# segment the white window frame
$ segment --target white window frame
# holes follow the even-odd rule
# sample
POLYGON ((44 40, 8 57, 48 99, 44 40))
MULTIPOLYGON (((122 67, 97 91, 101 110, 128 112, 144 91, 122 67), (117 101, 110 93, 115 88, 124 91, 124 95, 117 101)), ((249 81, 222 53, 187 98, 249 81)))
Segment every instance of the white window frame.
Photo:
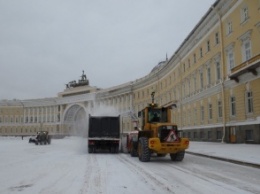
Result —
POLYGON ((244 41, 243 42, 242 50, 244 51, 242 51, 243 55, 242 54, 243 58, 243 62, 248 60, 250 59, 252 54, 251 53, 251 41, 248 39, 244 41))
POLYGON ((234 43, 231 43, 226 49, 226 53, 227 63, 226 61, 227 65, 227 73, 229 74, 231 73, 231 69, 235 67, 235 63, 234 48, 234 43))
POLYGON ((235 67, 234 57, 234 53, 233 50, 229 50, 227 54, 228 56, 227 57, 228 61, 229 69, 230 70, 235 67))
POLYGON ((242 7, 240 13, 241 19, 241 23, 242 23, 246 22, 249 18, 248 5, 247 7, 246 5, 242 7))
POLYGON ((252 49, 251 38, 252 30, 248 30, 248 31, 239 37, 239 38, 241 42, 242 48, 241 46, 242 58, 243 62, 247 61, 248 60, 252 57, 252 49))
POLYGON ((226 25, 226 34, 229 35, 231 34, 233 29, 231 28, 233 28, 232 25, 232 21, 228 21, 226 25))

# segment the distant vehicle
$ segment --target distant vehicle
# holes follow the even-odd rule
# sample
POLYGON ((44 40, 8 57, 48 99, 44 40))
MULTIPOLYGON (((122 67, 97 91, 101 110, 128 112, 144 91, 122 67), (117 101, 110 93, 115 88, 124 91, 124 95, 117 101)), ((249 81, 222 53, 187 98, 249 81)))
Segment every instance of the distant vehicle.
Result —
POLYGON ((35 143, 35 145, 39 145, 38 144, 42 145, 51 144, 51 137, 48 133, 48 131, 41 131, 37 132, 37 133, 36 137, 32 138, 34 137, 29 138, 29 143, 35 143))
POLYGON ((94 153, 98 150, 102 150, 103 151, 107 150, 112 153, 117 153, 119 152, 120 132, 120 116, 93 116, 89 115, 89 123, 88 144, 88 152, 90 153, 94 153))

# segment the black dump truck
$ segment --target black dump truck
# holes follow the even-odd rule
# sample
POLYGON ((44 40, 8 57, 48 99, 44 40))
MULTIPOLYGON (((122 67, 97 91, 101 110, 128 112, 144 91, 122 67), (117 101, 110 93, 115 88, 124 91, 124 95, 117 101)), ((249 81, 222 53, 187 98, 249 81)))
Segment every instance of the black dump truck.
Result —
POLYGON ((98 151, 108 151, 111 153, 117 153, 119 152, 120 132, 120 116, 93 116, 89 115, 89 121, 88 142, 88 152, 90 153, 94 153, 98 151))

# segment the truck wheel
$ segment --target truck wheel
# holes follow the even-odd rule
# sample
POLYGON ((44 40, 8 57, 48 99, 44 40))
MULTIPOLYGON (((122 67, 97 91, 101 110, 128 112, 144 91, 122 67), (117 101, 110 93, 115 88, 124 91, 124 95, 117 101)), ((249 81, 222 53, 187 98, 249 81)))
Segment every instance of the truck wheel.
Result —
POLYGON ((131 157, 137 157, 138 155, 137 149, 133 146, 133 142, 132 141, 130 153, 131 157))
POLYGON ((143 162, 147 162, 150 161, 150 151, 148 145, 148 138, 144 137, 142 137, 139 139, 138 150, 139 160, 143 162))
POLYGON ((171 160, 174 161, 182 161, 184 159, 185 151, 182 151, 174 154, 170 154, 171 160))
POLYGON ((94 146, 90 146, 88 149, 88 153, 95 153, 96 150, 94 146))
POLYGON ((116 147, 112 146, 110 148, 110 153, 115 153, 115 148, 116 147))
POLYGON ((114 150, 115 152, 113 153, 119 153, 119 147, 117 146, 116 145, 114 150))

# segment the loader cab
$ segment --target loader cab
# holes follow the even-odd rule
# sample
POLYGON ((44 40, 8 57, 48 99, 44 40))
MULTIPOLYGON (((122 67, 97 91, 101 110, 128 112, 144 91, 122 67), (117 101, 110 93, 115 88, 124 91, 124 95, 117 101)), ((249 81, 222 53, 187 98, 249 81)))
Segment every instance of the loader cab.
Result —
POLYGON ((171 121, 171 112, 169 108, 159 107, 158 108, 156 104, 149 104, 148 107, 145 108, 138 113, 138 116, 141 120, 142 129, 150 129, 151 125, 151 124, 162 123, 170 123, 171 121))
POLYGON ((148 107, 148 123, 160 122, 161 123, 168 122, 167 113, 167 109, 165 108, 160 108, 148 107))

